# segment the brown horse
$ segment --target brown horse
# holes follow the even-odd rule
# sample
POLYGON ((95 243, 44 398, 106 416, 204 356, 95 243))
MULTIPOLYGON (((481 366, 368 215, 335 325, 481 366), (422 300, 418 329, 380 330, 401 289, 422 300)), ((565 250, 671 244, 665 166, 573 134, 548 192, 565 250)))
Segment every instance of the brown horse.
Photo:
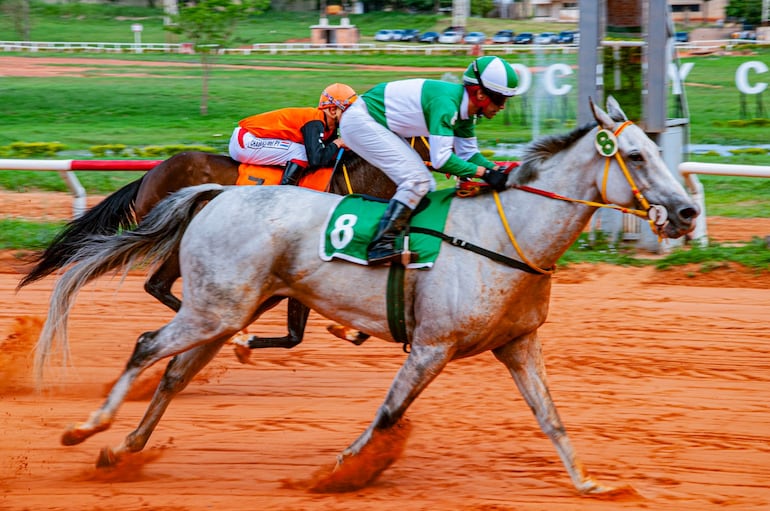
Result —
MULTIPOLYGON (((139 179, 124 186, 87 211, 81 216, 69 222, 44 251, 34 257, 35 265, 20 282, 17 289, 43 278, 60 269, 88 235, 112 235, 134 226, 160 201, 170 194, 185 187, 208 183, 234 185, 238 179, 239 163, 228 156, 203 152, 190 151, 176 154, 150 170, 139 179)), ((346 152, 332 175, 327 191, 335 194, 362 193, 384 199, 390 198, 395 192, 395 184, 382 172, 352 152, 346 152)), ((174 253, 158 267, 145 283, 145 291, 174 311, 180 310, 181 302, 171 291, 173 284, 180 276, 178 257, 174 253)), ((301 342, 309 309, 298 301, 290 298, 288 306, 288 336, 274 338, 251 337, 248 342, 249 348, 266 347, 292 348, 301 342)), ((412 143, 421 154, 427 155, 427 142, 420 138, 412 143)), ((360 333, 349 339, 361 343, 369 336, 360 333)), ((274 306, 285 297, 273 297, 274 306)))

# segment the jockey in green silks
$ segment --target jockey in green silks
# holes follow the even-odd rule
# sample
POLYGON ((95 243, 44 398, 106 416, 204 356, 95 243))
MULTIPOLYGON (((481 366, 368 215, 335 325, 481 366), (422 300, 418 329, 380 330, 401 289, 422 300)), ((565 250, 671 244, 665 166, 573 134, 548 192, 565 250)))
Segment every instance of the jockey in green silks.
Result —
POLYGON ((516 93, 518 78, 511 65, 498 57, 480 57, 473 61, 464 72, 462 84, 426 79, 411 79, 382 83, 369 90, 343 114, 340 123, 340 134, 350 149, 387 174, 397 184, 397 189, 381 219, 375 237, 368 248, 368 261, 371 266, 400 260, 401 254, 394 244, 406 227, 414 209, 425 195, 436 188, 435 181, 419 154, 404 140, 410 137, 428 137, 431 164, 435 170, 462 177, 479 177, 499 191, 505 187, 507 176, 498 166, 484 158, 479 151, 475 134, 476 117, 482 115, 490 120, 503 109, 507 99, 516 93))

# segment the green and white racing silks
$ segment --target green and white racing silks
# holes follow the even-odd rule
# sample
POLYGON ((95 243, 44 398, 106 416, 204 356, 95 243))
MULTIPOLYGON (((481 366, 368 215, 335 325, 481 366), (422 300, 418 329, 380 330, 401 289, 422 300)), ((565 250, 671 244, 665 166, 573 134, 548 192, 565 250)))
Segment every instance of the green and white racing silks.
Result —
POLYGON ((370 115, 378 122, 393 132, 405 138, 420 136, 426 136, 430 145, 430 157, 433 168, 440 171, 463 177, 471 177, 475 174, 477 165, 492 168, 495 166, 480 154, 475 135, 475 117, 469 117, 467 113, 469 100, 463 85, 443 81, 423 79, 409 79, 378 84, 361 96, 365 102, 370 115))

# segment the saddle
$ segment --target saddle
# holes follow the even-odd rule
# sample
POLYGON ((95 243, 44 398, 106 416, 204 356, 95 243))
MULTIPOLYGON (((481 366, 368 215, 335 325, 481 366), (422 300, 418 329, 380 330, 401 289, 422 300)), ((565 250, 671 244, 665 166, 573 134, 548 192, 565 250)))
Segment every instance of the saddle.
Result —
MULTIPOLYGON (((281 181, 284 169, 278 166, 255 165, 241 163, 238 168, 238 176, 236 184, 240 186, 249 185, 278 185, 281 181)), ((303 175, 300 179, 298 186, 319 191, 327 191, 332 175, 333 170, 330 166, 329 168, 321 168, 303 175)))

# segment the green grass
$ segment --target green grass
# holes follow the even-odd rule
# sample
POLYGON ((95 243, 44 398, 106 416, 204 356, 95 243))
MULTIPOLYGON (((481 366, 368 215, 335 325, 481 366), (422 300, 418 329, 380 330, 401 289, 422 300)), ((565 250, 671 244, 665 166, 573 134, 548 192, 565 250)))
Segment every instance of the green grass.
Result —
POLYGON ((703 272, 723 265, 727 262, 734 262, 753 269, 766 271, 770 269, 770 248, 764 239, 754 238, 750 243, 738 245, 728 245, 716 243, 711 243, 706 247, 694 245, 685 249, 676 250, 662 259, 655 261, 656 268, 665 269, 675 266, 687 264, 700 264, 703 272))
MULTIPOLYGON (((142 23, 142 42, 149 43, 177 42, 174 35, 163 30, 163 10, 144 7, 103 4, 67 3, 47 4, 31 2, 32 27, 30 39, 34 41, 134 42, 131 24, 142 23)), ((287 42, 310 38, 310 26, 317 24, 319 20, 319 12, 280 12, 270 11, 263 15, 255 16, 238 26, 235 36, 239 44, 287 42)), ((359 15, 349 14, 350 23, 358 28, 362 42, 373 42, 373 36, 378 30, 386 28, 413 28, 423 31, 442 31, 451 25, 451 16, 428 13, 386 12, 374 12, 359 15)), ((576 28, 576 24, 470 17, 467 23, 467 31, 482 31, 490 35, 501 29, 536 32, 565 30, 576 28)), ((0 19, 0 40, 19 40, 18 35, 13 30, 11 19, 0 19)), ((339 18, 330 17, 330 24, 339 24, 339 18)))
POLYGON ((728 262, 733 262, 760 272, 770 270, 770 248, 765 241, 757 238, 746 244, 727 244, 711 243, 705 247, 695 244, 679 247, 663 257, 647 257, 637 252, 631 245, 612 246, 600 234, 595 242, 589 242, 587 234, 582 234, 578 240, 560 259, 559 264, 563 266, 580 263, 602 263, 626 266, 653 266, 658 269, 662 270, 677 266, 693 264, 699 266, 701 272, 706 272, 723 266, 728 262))
POLYGON ((705 190, 707 214, 709 216, 721 216, 742 218, 763 217, 770 217, 770 179, 721 176, 698 176, 705 190))
POLYGON ((62 229, 64 222, 36 222, 17 219, 0 219, 0 249, 5 250, 9 249, 24 250, 39 250, 45 248, 52 240, 57 233, 62 229))
MULTIPOLYGON (((30 192, 34 191, 55 192, 69 192, 65 182, 57 172, 25 171, 0 171, 0 188, 16 192, 30 192)), ((116 190, 124 185, 141 177, 144 172, 100 172, 85 171, 76 172, 76 176, 85 189, 87 194, 106 195, 116 190)))

